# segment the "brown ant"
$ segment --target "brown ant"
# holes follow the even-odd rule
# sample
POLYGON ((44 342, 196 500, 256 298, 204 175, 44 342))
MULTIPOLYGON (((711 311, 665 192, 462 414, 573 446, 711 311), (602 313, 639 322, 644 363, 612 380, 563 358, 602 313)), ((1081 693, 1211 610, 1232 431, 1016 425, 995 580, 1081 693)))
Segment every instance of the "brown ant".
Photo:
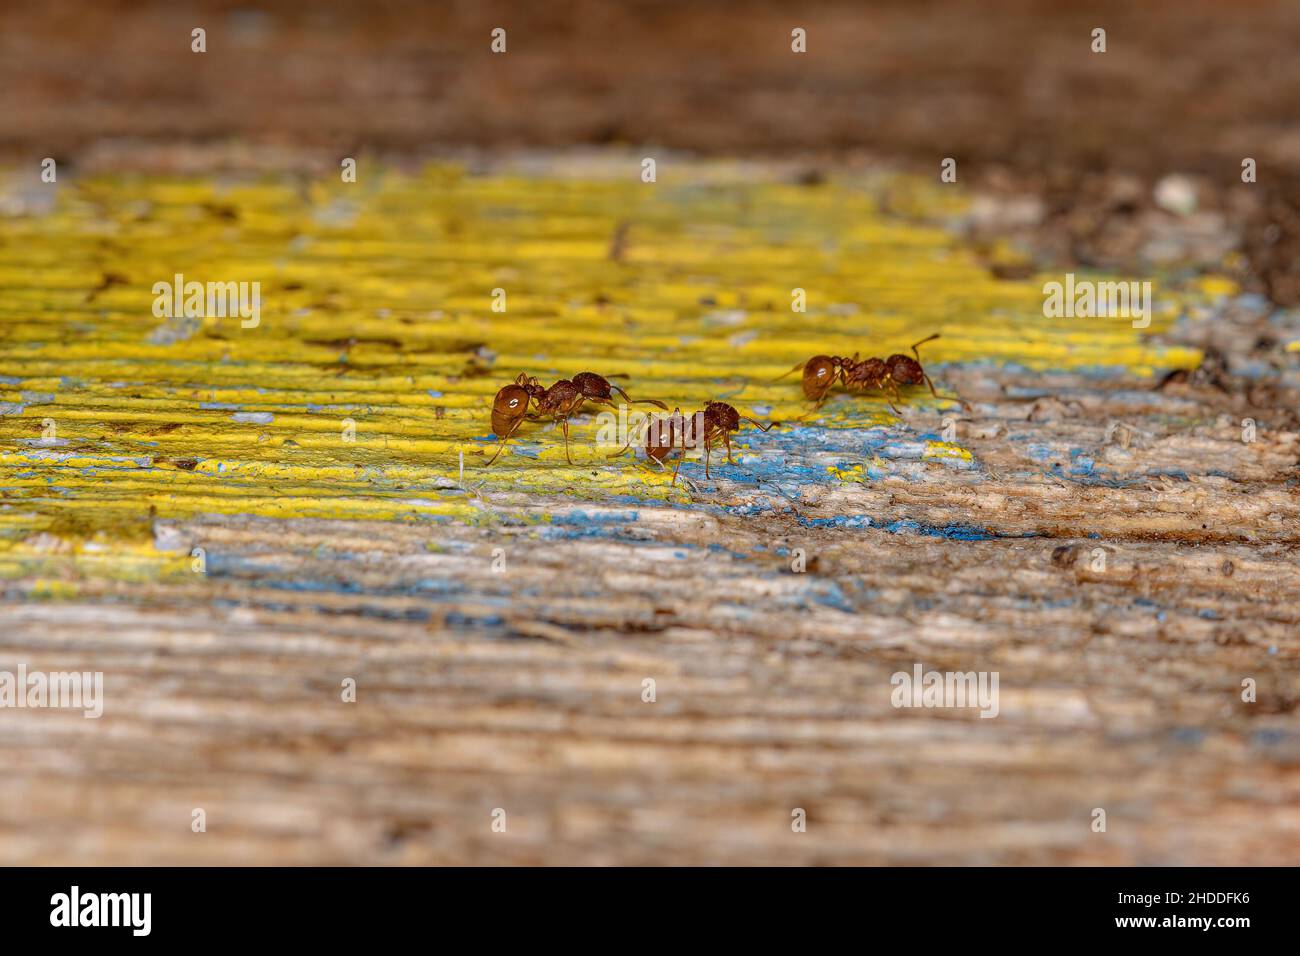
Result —
POLYGON ((850 391, 864 391, 874 388, 884 392, 889 405, 896 414, 901 414, 894 401, 902 401, 901 386, 926 384, 936 398, 942 398, 920 363, 918 347, 939 337, 938 332, 910 346, 915 358, 897 352, 886 359, 870 358, 859 360, 856 352, 851 358, 819 355, 799 364, 775 381, 803 368, 802 386, 805 396, 820 407, 837 379, 850 391))
MULTIPOLYGON (((667 469, 663 462, 678 444, 684 449, 697 446, 698 441, 694 436, 703 434, 703 414, 697 412, 689 426, 679 407, 675 407, 670 415, 649 421, 645 436, 645 457, 662 471, 667 469)), ((619 452, 608 457, 615 458, 624 454, 631 445, 632 436, 619 452)), ((673 474, 673 484, 675 484, 681 462, 680 458, 673 474)))
MULTIPOLYGON (((748 422, 764 433, 780 423, 774 422, 764 425, 750 418, 740 415, 734 407, 724 402, 711 401, 706 403, 705 408, 690 417, 690 423, 677 407, 671 415, 651 422, 647 431, 645 448, 647 459, 663 470, 664 461, 676 446, 684 450, 703 446, 705 457, 705 478, 711 478, 709 469, 711 448, 720 439, 725 443, 727 462, 733 464, 729 434, 739 430, 741 422, 748 422)), ((672 475, 675 484, 681 462, 680 458, 672 475)), ((628 444, 611 458, 623 454, 631 444, 630 437, 628 444)))
POLYGON ((596 373, 582 371, 571 380, 561 379, 548 389, 542 386, 537 378, 521 373, 512 384, 502 387, 494 398, 491 415, 493 433, 501 437, 500 446, 484 467, 492 465, 503 450, 508 440, 526 419, 539 420, 548 417, 560 422, 563 431, 566 462, 573 464, 569 451, 569 433, 568 418, 587 401, 617 407, 610 392, 615 391, 629 404, 646 403, 665 409, 667 405, 657 400, 632 400, 624 390, 596 373), (529 404, 536 404, 536 415, 529 415, 529 404))

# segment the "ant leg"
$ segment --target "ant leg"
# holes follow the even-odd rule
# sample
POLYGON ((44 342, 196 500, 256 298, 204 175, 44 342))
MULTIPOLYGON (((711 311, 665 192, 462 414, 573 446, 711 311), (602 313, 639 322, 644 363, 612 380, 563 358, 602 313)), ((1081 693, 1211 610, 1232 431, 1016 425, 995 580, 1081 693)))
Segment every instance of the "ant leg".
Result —
POLYGON ((732 458, 732 454, 729 436, 729 432, 723 432, 724 443, 726 450, 726 459, 728 464, 734 465, 735 463, 732 458))
POLYGON ((901 394, 898 394, 896 386, 893 386, 892 393, 889 385, 881 385, 880 388, 885 397, 888 404, 895 414, 901 417, 902 414, 899 408, 895 405, 894 400, 896 398, 901 401, 901 394))
POLYGON ((628 450, 632 442, 634 436, 629 436, 627 443, 616 453, 607 456, 607 458, 612 459, 620 457, 628 450))
MULTIPOLYGON (((620 387, 611 383, 611 389, 619 394, 627 404, 651 404, 664 410, 668 410, 666 404, 658 400, 632 400, 628 394, 620 387)), ((612 401, 610 403, 611 407, 616 407, 612 401)))
POLYGON ((491 466, 504 449, 508 440, 514 433, 522 423, 523 418, 517 420, 507 433, 501 440, 499 447, 492 457, 484 466, 485 468, 491 466))
POLYGON ((704 444, 706 476, 706 480, 710 478, 709 464, 710 458, 710 448, 707 437, 704 444))
POLYGON ((564 445, 566 460, 570 465, 574 464, 570 455, 569 448, 569 429, 567 416, 560 419, 562 426, 564 438, 564 445))
POLYGON ((675 485, 682 462, 684 458, 684 454, 683 456, 679 456, 676 467, 674 469, 673 474, 673 478, 671 484, 675 485))
POLYGON ((946 395, 938 393, 931 379, 923 372, 923 376, 933 395, 937 398, 954 401, 958 402, 964 411, 970 411, 970 404, 956 394, 950 395, 946 395))

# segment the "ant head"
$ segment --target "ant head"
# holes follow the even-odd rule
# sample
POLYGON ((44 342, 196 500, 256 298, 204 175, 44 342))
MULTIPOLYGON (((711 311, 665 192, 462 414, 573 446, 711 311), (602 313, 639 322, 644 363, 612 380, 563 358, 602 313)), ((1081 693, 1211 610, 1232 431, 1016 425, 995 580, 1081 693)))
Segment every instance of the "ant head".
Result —
POLYGON ((545 393, 546 389, 541 386, 539 379, 535 376, 531 376, 521 373, 516 380, 515 384, 526 392, 532 397, 545 393))
POLYGON ((531 396, 526 387, 520 384, 511 384, 500 389, 494 399, 491 416, 493 433, 500 437, 508 435, 516 428, 527 412, 531 396))
POLYGON ((604 377, 592 372, 581 372, 573 377, 572 381, 585 398, 598 401, 607 401, 611 399, 611 383, 604 377))
POLYGON ((739 430, 740 420, 739 414, 735 408, 726 402, 711 401, 706 404, 704 411, 706 425, 728 432, 739 430))
POLYGON ((913 385, 922 383, 924 376, 922 366, 917 360, 901 354, 891 355, 888 361, 888 375, 899 385, 913 385))
POLYGON ((804 367, 802 379, 802 387, 805 395, 808 399, 815 400, 820 399, 834 383, 838 369, 842 366, 843 360, 824 355, 818 355, 808 360, 804 367))

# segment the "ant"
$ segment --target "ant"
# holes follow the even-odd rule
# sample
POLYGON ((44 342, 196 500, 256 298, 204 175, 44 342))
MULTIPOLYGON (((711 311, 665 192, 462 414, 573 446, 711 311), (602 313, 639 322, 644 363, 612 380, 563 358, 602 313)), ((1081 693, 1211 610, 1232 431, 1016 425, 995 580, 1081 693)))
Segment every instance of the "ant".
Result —
MULTIPOLYGON (((645 436, 645 450, 647 461, 654 463, 661 471, 665 470, 664 461, 679 443, 683 450, 697 446, 698 440, 695 436, 703 434, 703 414, 697 412, 689 426, 679 407, 675 407, 670 415, 649 421, 645 436)), ((609 456, 611 460, 624 454, 631 445, 632 436, 619 452, 609 456)), ((675 484, 681 462, 680 458, 673 474, 673 484, 675 484)))
MULTIPOLYGON (((645 448, 647 459, 663 470, 665 460, 675 447, 680 446, 683 452, 689 448, 703 447, 705 455, 705 478, 710 478, 709 464, 711 448, 720 438, 724 442, 728 463, 733 463, 730 442, 730 434, 739 430, 741 422, 748 422, 764 433, 779 425, 775 421, 765 425, 739 414, 735 407, 723 402, 711 401, 706 403, 705 408, 690 417, 690 423, 677 407, 670 416, 651 422, 647 431, 645 448)), ((680 458, 672 475, 675 484, 681 463, 680 458)), ((625 453, 631 442, 630 437, 628 443, 611 459, 625 453)))
POLYGON ((493 433, 501 437, 500 446, 484 467, 492 466, 508 441, 525 419, 538 420, 548 417, 560 422, 563 430, 566 461, 574 465, 569 452, 569 433, 568 418, 587 401, 617 407, 611 393, 616 392, 629 404, 651 404, 666 410, 667 406, 659 400, 632 400, 624 390, 596 373, 582 371, 571 380, 561 379, 548 389, 542 386, 537 378, 521 372, 514 383, 502 387, 494 398, 491 415, 493 433), (529 416, 529 404, 536 404, 537 415, 529 416))
POLYGON ((806 397, 821 406, 837 378, 849 391, 865 391, 874 387, 885 393, 887 402, 896 414, 901 414, 894 402, 902 400, 901 386, 926 384, 936 398, 942 398, 920 363, 918 346, 938 338, 940 333, 935 333, 911 345, 914 358, 896 352, 883 360, 875 357, 859 360, 856 352, 852 358, 818 355, 798 364, 775 381, 803 368, 802 387, 806 397))

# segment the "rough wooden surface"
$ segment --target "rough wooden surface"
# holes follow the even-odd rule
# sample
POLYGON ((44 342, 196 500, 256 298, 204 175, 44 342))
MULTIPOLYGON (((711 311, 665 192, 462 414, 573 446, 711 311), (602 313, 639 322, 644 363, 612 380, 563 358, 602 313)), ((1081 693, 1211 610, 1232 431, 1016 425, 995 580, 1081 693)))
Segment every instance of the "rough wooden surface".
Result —
POLYGON ((0 670, 104 670, 107 701, 100 721, 59 710, 0 710, 0 860, 37 863, 1291 863, 1300 849, 1300 594, 1296 320, 1217 281, 1162 275, 1156 322, 1144 333, 1122 320, 1072 326, 1042 318, 1039 276, 999 280, 957 237, 965 204, 890 177, 802 187, 740 171, 666 166, 660 193, 606 179, 387 174, 352 194, 319 182, 88 181, 5 226, 0 403, 0 670), (575 429, 576 468, 565 465, 556 430, 535 426, 491 472, 487 400, 518 369, 553 376, 591 368, 629 373, 628 389, 688 406, 725 394, 745 412, 785 422, 767 436, 744 431, 736 462, 707 479, 692 461, 677 488, 633 458, 606 462, 590 415, 575 429), (912 391, 900 419, 876 398, 839 397, 814 414, 776 374, 816 350, 890 352, 938 328, 931 370, 968 408, 912 391), (167 324, 149 316, 149 285, 174 273, 264 281, 263 327, 167 324), (893 708, 890 674, 924 668, 1000 672, 1000 714, 893 708), (508 286, 511 312, 491 314, 489 289, 508 286), (809 314, 789 313, 791 286, 810 290, 809 314), (631 220, 625 254, 610 256, 610 238, 631 220), (791 832, 793 809, 807 810, 807 833, 791 832), (191 810, 202 807, 208 832, 191 833, 191 810), (357 680, 356 703, 339 699, 343 679, 357 680), (1257 681, 1257 702, 1241 701, 1242 679, 1257 681), (1107 832, 1092 831, 1094 808, 1107 810, 1107 832))

